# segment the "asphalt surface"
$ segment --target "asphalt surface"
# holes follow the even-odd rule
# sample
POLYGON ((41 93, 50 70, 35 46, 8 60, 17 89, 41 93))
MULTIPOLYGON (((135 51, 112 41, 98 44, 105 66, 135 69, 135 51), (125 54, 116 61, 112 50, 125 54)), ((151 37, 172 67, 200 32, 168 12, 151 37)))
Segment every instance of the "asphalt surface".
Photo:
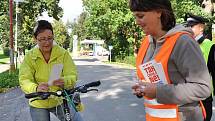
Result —
MULTIPOLYGON (((77 66, 79 74, 79 84, 84 84, 92 81, 101 80, 102 84, 99 88, 99 92, 92 92, 82 95, 82 100, 85 105, 85 111, 81 113, 85 121, 142 121, 143 117, 144 117, 142 100, 135 98, 131 92, 130 86, 135 82, 133 82, 134 74, 134 70, 129 67, 124 68, 124 67, 105 64, 101 62, 96 59, 74 59, 77 66)), ((0 93, 0 121, 31 121, 28 104, 28 101, 24 97, 24 95, 20 89, 16 88, 6 93, 0 93)), ((51 115, 52 121, 58 121, 55 116, 51 115)))
MULTIPOLYGON (((82 94, 81 97, 82 101, 85 105, 85 110, 81 114, 85 121, 144 121, 144 110, 143 103, 142 99, 138 99, 132 94, 130 86, 135 83, 136 78, 135 77, 135 73, 133 67, 126 66, 128 67, 105 64, 93 58, 89 59, 74 59, 77 66, 79 75, 78 80, 79 80, 78 85, 98 80, 101 80, 101 86, 98 87, 99 91, 97 92, 90 92, 86 94, 82 94)), ((31 121, 28 104, 27 100, 24 98, 24 94, 22 92, 19 88, 16 88, 6 93, 0 93, 0 121, 31 121)), ((51 115, 52 121, 58 121, 55 116, 51 115)), ((212 118, 212 121, 215 121, 215 118, 212 118)), ((212 113, 215 114, 215 112, 212 113)))

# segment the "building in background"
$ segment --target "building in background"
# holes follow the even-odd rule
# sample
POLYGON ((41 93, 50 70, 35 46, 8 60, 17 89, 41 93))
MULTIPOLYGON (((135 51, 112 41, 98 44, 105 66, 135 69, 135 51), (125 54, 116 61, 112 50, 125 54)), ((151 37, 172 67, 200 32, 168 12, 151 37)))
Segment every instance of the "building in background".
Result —
POLYGON ((108 50, 104 48, 104 40, 88 40, 86 39, 80 42, 81 46, 80 55, 84 55, 95 56, 105 56, 109 55, 109 51, 108 50))

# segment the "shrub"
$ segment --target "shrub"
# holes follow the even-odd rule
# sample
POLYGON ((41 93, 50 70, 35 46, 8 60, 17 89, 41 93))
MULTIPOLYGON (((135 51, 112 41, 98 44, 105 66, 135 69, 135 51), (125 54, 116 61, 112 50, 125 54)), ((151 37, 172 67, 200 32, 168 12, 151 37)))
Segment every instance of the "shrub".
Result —
POLYGON ((4 47, 3 50, 4 55, 6 56, 10 56, 10 48, 8 47, 4 47))
POLYGON ((18 72, 19 74, 18 70, 13 73, 9 74, 9 71, 8 71, 1 73, 0 74, 0 88, 8 88, 15 87, 19 85, 18 76, 18 72))
POLYGON ((117 58, 116 61, 121 63, 125 63, 130 65, 135 66, 136 61, 134 56, 127 56, 123 59, 121 58, 117 58))

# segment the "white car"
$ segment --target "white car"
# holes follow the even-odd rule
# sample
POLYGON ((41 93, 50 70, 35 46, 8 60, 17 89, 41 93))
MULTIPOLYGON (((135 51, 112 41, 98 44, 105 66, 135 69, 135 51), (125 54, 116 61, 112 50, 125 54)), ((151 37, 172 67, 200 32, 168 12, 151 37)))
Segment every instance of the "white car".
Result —
POLYGON ((106 49, 102 49, 102 51, 98 51, 97 54, 97 55, 102 56, 108 56, 110 52, 107 50, 106 49))

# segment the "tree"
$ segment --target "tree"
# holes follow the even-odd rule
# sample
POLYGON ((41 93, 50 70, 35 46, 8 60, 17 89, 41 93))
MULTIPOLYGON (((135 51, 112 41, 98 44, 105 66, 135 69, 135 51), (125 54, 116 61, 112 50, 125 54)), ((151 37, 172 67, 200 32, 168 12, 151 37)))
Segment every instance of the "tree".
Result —
POLYGON ((9 2, 8 0, 6 1, 2 0, 4 1, 0 1, 0 9, 1 7, 0 12, 0 45, 3 44, 2 47, 5 48, 3 47, 8 47, 9 45, 9 19, 8 15, 9 17, 9 11, 8 13, 9 9, 9 2))
POLYGON ((8 21, 9 18, 7 16, 3 15, 1 16, 0 17, 0 45, 3 44, 2 48, 3 47, 8 47, 9 45, 9 25, 8 27, 9 19, 8 21))
POLYGON ((21 40, 20 38, 20 41, 24 41, 26 42, 18 42, 21 43, 27 43, 23 46, 26 48, 32 45, 31 39, 32 37, 33 28, 36 20, 38 16, 42 14, 43 12, 47 11, 49 16, 55 18, 53 19, 59 20, 62 16, 63 15, 62 8, 58 6, 58 4, 60 0, 26 0, 24 3, 20 4, 21 11, 20 15, 21 20, 20 21, 21 25, 22 25, 20 29, 22 29, 21 34, 19 35, 23 36, 24 34, 24 40, 23 39, 21 40))
POLYGON ((83 2, 87 15, 84 24, 86 28, 85 31, 86 31, 86 35, 85 36, 91 39, 103 39, 107 45, 113 45, 113 52, 115 56, 112 57, 118 56, 121 58, 123 58, 131 53, 131 47, 134 42, 134 39, 127 39, 131 37, 134 38, 133 34, 138 31, 139 32, 140 32, 138 28, 135 24, 133 16, 128 7, 128 3, 127 0, 117 0, 119 1, 111 0, 83 0, 83 2))
MULTIPOLYGON (((72 27, 73 33, 77 33, 79 38, 98 39, 103 39, 107 45, 113 45, 113 52, 117 58, 118 57, 122 58, 132 53, 135 48, 138 48, 141 38, 144 34, 139 27, 135 24, 135 21, 131 11, 129 9, 127 0, 82 0, 85 12, 84 19, 82 18, 82 22, 75 22, 72 27), (78 27, 84 27, 81 29, 78 27), (135 37, 134 33, 137 33, 135 37), (137 41, 134 40, 139 40, 137 41)), ((172 4, 176 17, 177 23, 184 23, 184 18, 186 13, 189 12, 204 16, 210 18, 212 18, 205 12, 204 12, 201 6, 203 1, 199 0, 171 0, 172 4)), ((80 18, 76 21, 79 21, 81 18, 80 18)))
POLYGON ((88 12, 85 12, 81 13, 76 22, 75 20, 73 23, 71 23, 70 27, 72 30, 71 36, 76 35, 80 38, 77 38, 80 40, 78 41, 85 40, 83 39, 87 38, 87 32, 86 31, 87 27, 86 27, 84 22, 86 21, 87 13, 88 12))
MULTIPOLYGON (((25 1, 19 4, 20 11, 19 18, 19 23, 20 27, 19 27, 21 31, 19 31, 18 42, 18 47, 28 48, 29 47, 33 44, 32 39, 32 35, 34 24, 37 19, 38 16, 42 14, 42 12, 47 11, 49 16, 55 18, 53 19, 59 20, 62 16, 63 15, 62 8, 58 6, 58 4, 60 0, 25 0, 25 1)), ((3 35, 7 35, 7 32, 10 30, 5 26, 9 26, 9 21, 8 14, 9 6, 8 8, 9 2, 8 0, 1 0, 0 3, 0 17, 1 19, 5 19, 4 21, 0 21, 1 28, 0 32, 0 38, 1 36, 0 43, 7 41, 9 36, 6 36, 6 38, 3 38, 3 35), (7 19, 3 18, 6 17, 7 19)), ((13 9, 14 11, 14 19, 15 17, 15 9, 13 9)))
POLYGON ((55 40, 58 44, 66 49, 70 47, 69 46, 70 41, 69 41, 70 39, 69 34, 67 30, 67 28, 62 21, 57 21, 55 20, 53 24, 55 40))
POLYGON ((200 2, 202 7, 206 13, 207 13, 213 17, 210 18, 210 22, 208 24, 208 29, 206 33, 207 33, 207 38, 211 40, 212 40, 212 24, 215 23, 214 20, 214 16, 213 18, 214 14, 214 3, 212 2, 215 2, 214 0, 200 0, 203 2, 200 2))

